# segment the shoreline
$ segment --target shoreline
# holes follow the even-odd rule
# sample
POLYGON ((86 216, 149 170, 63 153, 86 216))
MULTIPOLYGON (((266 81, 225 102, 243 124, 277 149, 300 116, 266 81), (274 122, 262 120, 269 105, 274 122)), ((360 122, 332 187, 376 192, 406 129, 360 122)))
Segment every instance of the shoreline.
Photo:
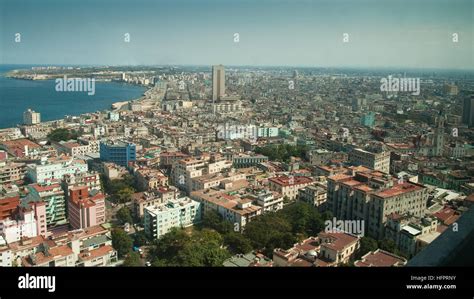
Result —
MULTIPOLYGON (((57 119, 49 120, 39 123, 39 125, 48 124, 64 120, 68 116, 79 116, 88 114, 96 112, 104 113, 107 111, 117 111, 122 110, 124 106, 134 101, 139 101, 143 99, 146 95, 154 86, 144 86, 139 84, 135 84, 126 82, 121 82, 110 80, 100 80, 99 78, 98 82, 105 83, 116 83, 123 84, 136 87, 142 87, 145 89, 140 96, 124 101, 119 101, 111 103, 108 108, 96 110, 97 111, 86 112, 78 114, 66 114, 61 118, 57 119)), ((8 76, 7 75, 10 71, 0 74, 4 78, 15 80, 36 81, 42 81, 55 80, 54 78, 42 79, 36 79, 38 80, 8 76)), ((0 127, 0 131, 16 129, 25 125, 18 123, 14 126, 0 127)))

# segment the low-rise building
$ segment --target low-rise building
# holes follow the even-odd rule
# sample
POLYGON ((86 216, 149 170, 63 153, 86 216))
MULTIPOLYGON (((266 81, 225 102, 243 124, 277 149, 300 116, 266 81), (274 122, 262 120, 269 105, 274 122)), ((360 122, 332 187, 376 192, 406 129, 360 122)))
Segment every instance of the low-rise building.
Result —
POLYGON ((371 251, 361 257, 361 259, 354 262, 354 267, 402 267, 407 264, 407 260, 404 258, 383 250, 378 249, 375 251, 371 251))
POLYGON ((274 177, 269 179, 269 188, 271 191, 275 191, 281 194, 285 199, 285 197, 289 200, 295 200, 298 195, 298 190, 303 188, 314 183, 313 179, 307 177, 301 176, 280 176, 274 177))
POLYGON ((203 205, 204 214, 211 211, 215 211, 221 215, 226 220, 234 224, 236 230, 242 231, 246 224, 251 221, 252 218, 261 214, 262 212, 262 207, 253 204, 251 199, 245 198, 240 198, 234 195, 230 195, 223 191, 207 190, 202 190, 198 191, 191 192, 191 198, 204 204, 203 205))

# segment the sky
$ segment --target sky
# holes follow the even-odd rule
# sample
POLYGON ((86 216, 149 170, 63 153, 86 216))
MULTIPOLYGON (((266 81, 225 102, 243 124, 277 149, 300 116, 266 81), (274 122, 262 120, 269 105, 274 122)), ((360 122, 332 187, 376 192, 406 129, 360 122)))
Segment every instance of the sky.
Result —
POLYGON ((269 66, 441 68, 446 69, 474 69, 474 0, 126 0, 0 0, 0 64, 119 65, 211 65, 215 64, 269 66), (15 42, 15 33, 21 33, 21 42, 15 42), (453 33, 458 33, 458 43, 453 43, 453 33), (349 42, 343 43, 344 33, 348 34, 349 42), (239 42, 234 41, 234 33, 239 33, 239 42), (126 32, 130 37, 130 42, 124 42, 126 32))

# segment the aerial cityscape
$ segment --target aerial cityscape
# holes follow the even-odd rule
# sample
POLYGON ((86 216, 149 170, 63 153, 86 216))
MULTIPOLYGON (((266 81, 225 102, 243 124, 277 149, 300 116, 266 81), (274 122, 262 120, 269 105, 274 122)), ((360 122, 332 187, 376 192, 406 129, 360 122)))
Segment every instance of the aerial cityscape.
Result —
MULTIPOLYGON (((95 11, 86 10, 89 1, 70 1, 75 8, 70 20, 85 19, 82 30, 97 29, 86 38, 69 27, 55 29, 47 36, 48 24, 33 25, 32 15, 39 11, 47 16, 71 9, 57 1, 45 1, 38 7, 35 1, 0 1, 0 7, 11 12, 2 20, 0 67, 0 267, 359 267, 456 266, 473 263, 473 253, 467 249, 474 227, 474 64, 472 1, 452 1, 457 3, 447 10, 448 1, 378 1, 358 1, 361 8, 348 1, 254 1, 236 1, 226 14, 222 1, 136 1, 117 1, 114 14, 134 4, 143 15, 127 29, 128 19, 98 21, 107 1, 99 1, 95 11), (315 22, 314 43, 305 24, 315 22), (215 6, 216 20, 208 20, 210 6, 215 6), (411 3, 411 12, 402 13, 404 3, 411 3), (354 12, 343 21, 340 13, 354 12), (320 20, 309 20, 313 12, 320 20), (15 3, 29 3, 31 9, 15 3), (373 25, 385 17, 377 29, 373 25), (284 14, 297 14, 295 20, 284 14)), ((58 27, 66 26, 69 19, 57 16, 58 27)))

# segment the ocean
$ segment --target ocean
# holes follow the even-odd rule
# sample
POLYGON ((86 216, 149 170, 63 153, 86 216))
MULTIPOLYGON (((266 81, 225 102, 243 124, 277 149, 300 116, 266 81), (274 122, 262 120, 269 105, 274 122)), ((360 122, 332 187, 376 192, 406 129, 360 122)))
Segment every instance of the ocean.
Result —
POLYGON ((95 95, 89 95, 85 92, 57 92, 55 89, 56 84, 54 80, 23 80, 7 78, 4 76, 8 71, 21 68, 24 69, 32 67, 30 66, 0 65, 0 128, 14 127, 23 122, 23 112, 29 108, 41 113, 41 121, 47 121, 61 119, 66 115, 78 115, 89 112, 110 109, 111 105, 116 102, 131 100, 140 97, 146 89, 142 87, 112 82, 95 82, 95 95))

